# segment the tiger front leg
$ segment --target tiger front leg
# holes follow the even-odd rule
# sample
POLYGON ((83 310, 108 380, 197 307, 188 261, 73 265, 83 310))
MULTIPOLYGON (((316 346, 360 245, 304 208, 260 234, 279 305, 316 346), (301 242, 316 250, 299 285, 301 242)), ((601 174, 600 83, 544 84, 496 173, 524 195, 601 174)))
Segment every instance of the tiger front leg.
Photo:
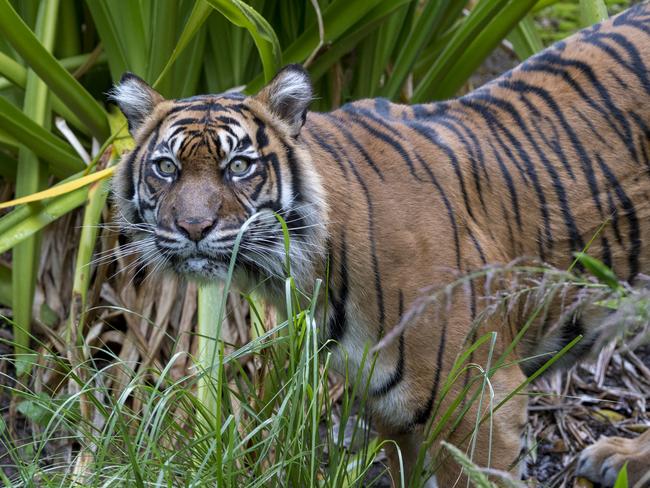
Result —
POLYGON ((576 474, 607 487, 614 486, 619 472, 626 463, 627 469, 629 486, 635 488, 650 487, 650 429, 636 438, 630 439, 618 437, 603 437, 594 444, 584 449, 579 457, 576 474))

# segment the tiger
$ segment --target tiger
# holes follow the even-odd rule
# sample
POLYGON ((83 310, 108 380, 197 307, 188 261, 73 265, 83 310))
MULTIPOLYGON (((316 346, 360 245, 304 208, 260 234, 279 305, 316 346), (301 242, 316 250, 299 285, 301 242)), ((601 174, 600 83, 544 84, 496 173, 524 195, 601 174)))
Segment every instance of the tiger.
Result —
MULTIPOLYGON (((133 241, 148 239, 165 268, 189 279, 208 282, 227 279, 229 261, 237 244, 233 281, 241 290, 256 286, 269 301, 282 301, 288 264, 297 287, 309 294, 320 278, 326 285, 328 299, 322 310, 321 339, 330 346, 334 367, 368 383, 368 407, 375 427, 387 444, 389 470, 394 480, 413 476, 431 417, 441 415, 466 384, 457 380, 443 396, 443 386, 483 306, 480 286, 460 286, 444 311, 425 307, 411 318, 396 339, 377 349, 371 366, 363 355, 394 329, 424 292, 484 267, 530 256, 565 270, 589 242, 589 251, 631 284, 650 269, 650 185, 650 6, 646 2, 550 46, 503 75, 462 96, 445 101, 407 105, 381 98, 353 101, 325 114, 308 110, 314 95, 308 72, 300 65, 287 65, 254 96, 233 92, 167 100, 136 75, 127 72, 109 94, 126 117, 136 147, 122 158, 113 181, 114 200, 123 229, 133 241), (291 239, 286 251, 283 224, 291 239)), ((495 405, 526 380, 525 357, 555 352, 582 334, 586 346, 567 352, 569 365, 593 347, 596 327, 582 315, 550 329, 536 320, 527 333, 546 338, 507 350, 526 320, 514 310, 507 320, 484 320, 473 334, 496 333, 493 354, 508 353, 508 365, 496 370, 490 380, 495 405)), ((443 437, 463 449, 474 442, 473 460, 480 465, 507 471, 516 463, 527 418, 526 395, 515 395, 476 430, 477 405, 469 405, 465 414, 443 437)), ((575 473, 610 487, 625 461, 632 485, 642 479, 650 465, 650 432, 633 439, 603 438, 580 454, 575 473)), ((462 471, 437 442, 428 447, 429 457, 440 460, 431 482, 443 487, 453 486, 462 471)), ((473 364, 488 364, 487 347, 473 350, 473 364)))

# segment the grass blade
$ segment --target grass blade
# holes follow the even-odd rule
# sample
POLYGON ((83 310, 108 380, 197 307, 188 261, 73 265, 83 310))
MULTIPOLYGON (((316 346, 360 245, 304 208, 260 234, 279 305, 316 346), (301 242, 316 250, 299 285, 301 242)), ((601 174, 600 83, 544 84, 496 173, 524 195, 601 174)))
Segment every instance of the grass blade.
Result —
POLYGON ((109 177, 113 175, 115 168, 111 167, 92 173, 52 187, 42 191, 32 193, 28 195, 9 201, 0 203, 0 209, 6 208, 18 205, 35 202, 62 195, 109 177))
POLYGON ((402 86, 413 66, 424 45, 431 39, 437 37, 443 24, 444 17, 453 1, 449 0, 442 0, 440 1, 431 1, 426 4, 422 13, 417 19, 415 24, 408 36, 405 43, 404 48, 400 50, 394 65, 394 71, 382 90, 382 95, 391 98, 395 98, 402 86))
POLYGON ((28 117, 3 97, 0 97, 0 129, 20 143, 29 147, 37 156, 50 163, 50 169, 56 176, 65 177, 84 168, 84 163, 65 142, 58 138, 28 117))
POLYGON ((87 198, 88 188, 84 187, 42 203, 29 204, 35 206, 26 210, 18 209, 0 219, 0 252, 6 252, 27 238, 33 235, 47 225, 84 203, 87 198))
POLYGON ((280 66, 281 52, 278 40, 274 30, 266 20, 253 8, 240 0, 200 0, 206 1, 215 9, 225 16, 231 22, 236 25, 247 29, 251 35, 257 48, 262 62, 265 80, 268 81, 274 76, 280 66))
POLYGON ((212 9, 205 1, 200 1, 195 3, 183 30, 179 38, 176 42, 175 46, 169 59, 163 69, 154 83, 154 87, 157 87, 166 76, 180 54, 181 54, 203 25, 211 13, 212 9))
POLYGON ((0 0, 0 29, 4 35, 30 66, 58 97, 67 104, 73 112, 77 113, 82 121, 87 124, 91 132, 100 140, 104 140, 109 134, 108 124, 105 113, 101 106, 75 78, 48 52, 14 10, 8 0, 0 0))
MULTIPOLYGON (((332 43, 356 25, 365 15, 382 2, 382 0, 334 0, 323 12, 323 22, 325 29, 325 43, 332 43)), ((308 57, 320 42, 320 37, 317 24, 315 20, 282 54, 282 62, 286 64, 302 62, 308 57)), ((264 81, 261 76, 257 76, 246 87, 246 92, 253 93, 262 87, 264 81)))
MULTIPOLYGON (((40 251, 40 235, 35 233, 12 248, 12 260, 13 277, 12 286, 12 301, 13 321, 19 327, 13 327, 15 353, 19 355, 28 351, 32 317, 32 307, 37 276, 40 251)), ((46 169, 40 161, 35 153, 30 150, 28 145, 21 145, 19 152, 15 191, 16 196, 26 195, 36 192, 46 184, 46 169)), ((27 75, 24 103, 24 115, 40 126, 49 124, 51 115, 49 110, 47 86, 39 79, 33 71, 29 71, 27 75)), ((40 4, 36 25, 36 33, 44 49, 52 51, 55 38, 59 4, 59 0, 52 0, 40 4)))
POLYGON ((478 4, 452 38, 432 67, 425 75, 414 91, 413 102, 419 103, 431 100, 443 99, 453 96, 467 80, 471 74, 505 36, 535 4, 537 0, 495 0, 478 4))
POLYGON ((126 52, 125 48, 119 39, 119 35, 111 17, 108 6, 103 0, 92 0, 86 2, 94 23, 99 33, 108 58, 108 62, 113 80, 118 80, 122 74, 129 69, 126 52))
POLYGON ((508 37, 518 58, 522 61, 530 57, 544 48, 544 46, 538 34, 531 15, 527 14, 511 32, 508 37))

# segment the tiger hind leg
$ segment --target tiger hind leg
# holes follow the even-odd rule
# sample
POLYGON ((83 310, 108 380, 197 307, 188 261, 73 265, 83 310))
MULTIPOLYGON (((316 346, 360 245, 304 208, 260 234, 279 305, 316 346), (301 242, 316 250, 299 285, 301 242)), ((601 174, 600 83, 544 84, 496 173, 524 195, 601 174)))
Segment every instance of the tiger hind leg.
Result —
POLYGON ((576 474, 607 487, 613 486, 620 470, 627 462, 627 469, 629 486, 635 488, 650 487, 650 429, 638 437, 631 439, 616 437, 603 437, 594 444, 584 449, 579 457, 576 474))

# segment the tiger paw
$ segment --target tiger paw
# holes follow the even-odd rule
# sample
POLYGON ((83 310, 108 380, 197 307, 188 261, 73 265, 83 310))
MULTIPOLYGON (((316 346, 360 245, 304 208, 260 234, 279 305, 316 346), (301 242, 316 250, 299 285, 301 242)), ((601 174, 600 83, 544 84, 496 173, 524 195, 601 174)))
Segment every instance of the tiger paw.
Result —
POLYGON ((634 439, 628 439, 617 437, 604 437, 594 444, 584 449, 579 457, 576 472, 577 476, 584 477, 605 487, 614 487, 618 474, 627 462, 627 467, 629 486, 635 488, 650 487, 650 431, 634 439))

